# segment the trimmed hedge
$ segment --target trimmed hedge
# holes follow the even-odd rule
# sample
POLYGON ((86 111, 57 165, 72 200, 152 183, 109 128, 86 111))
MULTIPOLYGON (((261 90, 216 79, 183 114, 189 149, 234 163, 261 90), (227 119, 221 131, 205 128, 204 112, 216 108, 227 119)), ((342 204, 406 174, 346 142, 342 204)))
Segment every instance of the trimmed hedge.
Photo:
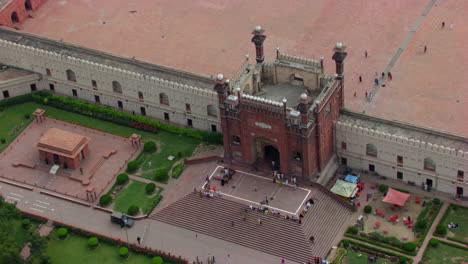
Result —
POLYGON ((106 206, 112 201, 112 197, 108 194, 105 194, 100 197, 99 204, 102 206, 106 206))
MULTIPOLYGON (((347 237, 353 238, 361 241, 376 245, 377 246, 378 246, 390 249, 406 254, 414 256, 418 255, 417 254, 416 252, 409 252, 397 247, 389 245, 385 243, 378 242, 373 240, 364 238, 356 235, 348 234, 350 233, 348 233, 343 234, 347 237)), ((351 241, 351 243, 356 243, 353 241, 351 241)))
POLYGON ((172 169, 172 177, 177 179, 182 173, 184 170, 185 166, 182 162, 182 164, 180 164, 176 166, 172 169))
POLYGON ((358 227, 354 226, 350 226, 350 228, 349 226, 347 232, 349 232, 349 233, 354 235, 358 234, 359 230, 358 227))
MULTIPOLYGON (((391 256, 399 257, 400 261, 404 258, 406 262, 411 263, 413 263, 413 259, 408 257, 404 256, 388 251, 365 244, 352 240, 350 240, 350 243, 353 244, 357 245, 361 247, 365 248, 386 254, 386 255, 391 256)), ((413 253, 408 254, 414 256, 417 254, 413 252, 413 253)), ((405 253, 407 252, 402 252, 405 253)))
POLYGON ((439 235, 444 236, 447 234, 447 226, 446 226, 443 224, 438 224, 436 228, 435 233, 439 235))
POLYGON ((412 242, 408 242, 404 244, 403 249, 408 252, 413 252, 415 251, 417 247, 416 243, 412 242))
POLYGON ((437 247, 439 244, 439 240, 434 238, 431 238, 429 241, 429 245, 432 247, 437 247))
POLYGON ((468 247, 459 245, 457 244, 451 243, 443 240, 439 240, 438 239, 439 243, 447 245, 453 247, 464 250, 464 251, 468 251, 468 247))
MULTIPOLYGON (((33 95, 35 94, 27 94, 23 95, 17 96, 11 98, 5 99, 0 101, 0 107, 5 107, 20 104, 30 102, 34 100, 33 95)), ((37 94, 40 92, 36 93, 37 94)))
POLYGON ((148 183, 147 185, 146 183, 145 190, 147 194, 152 194, 156 188, 156 185, 153 183, 148 183))
POLYGON ((162 200, 163 196, 159 195, 157 195, 143 210, 143 213, 147 215, 149 215, 159 203, 162 200))
POLYGON ((117 176, 117 180, 116 181, 117 185, 122 185, 126 183, 129 179, 129 177, 126 173, 122 173, 117 176))
MULTIPOLYGON (((135 128, 140 130, 154 132, 158 129, 166 131, 171 133, 178 134, 194 138, 215 144, 223 144, 223 136, 219 133, 212 133, 187 129, 174 126, 167 124, 145 117, 132 115, 109 108, 92 104, 69 97, 65 98, 60 96, 54 95, 44 91, 36 92, 32 96, 36 102, 79 114, 96 118, 117 124, 135 128)), ((29 97, 26 97, 25 102, 30 101, 29 97)), ((21 103, 20 101, 13 104, 21 103)))

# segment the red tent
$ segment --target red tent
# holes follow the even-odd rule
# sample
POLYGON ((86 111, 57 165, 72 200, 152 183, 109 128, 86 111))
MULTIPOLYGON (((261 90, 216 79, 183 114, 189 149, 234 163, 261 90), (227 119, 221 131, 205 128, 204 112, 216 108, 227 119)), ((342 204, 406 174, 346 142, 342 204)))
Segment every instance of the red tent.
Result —
POLYGON ((405 193, 397 191, 391 188, 390 187, 387 193, 387 194, 383 200, 383 202, 394 204, 400 206, 404 206, 406 202, 410 196, 410 194, 405 193))

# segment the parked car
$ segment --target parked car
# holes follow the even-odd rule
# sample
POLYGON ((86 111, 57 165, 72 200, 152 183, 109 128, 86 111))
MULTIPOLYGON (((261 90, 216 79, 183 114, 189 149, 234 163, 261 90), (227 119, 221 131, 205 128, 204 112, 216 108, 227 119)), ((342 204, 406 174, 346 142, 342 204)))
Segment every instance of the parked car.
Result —
POLYGON ((111 222, 117 224, 119 224, 122 228, 126 226, 130 228, 134 225, 134 220, 130 218, 126 215, 119 212, 113 212, 111 215, 111 222))

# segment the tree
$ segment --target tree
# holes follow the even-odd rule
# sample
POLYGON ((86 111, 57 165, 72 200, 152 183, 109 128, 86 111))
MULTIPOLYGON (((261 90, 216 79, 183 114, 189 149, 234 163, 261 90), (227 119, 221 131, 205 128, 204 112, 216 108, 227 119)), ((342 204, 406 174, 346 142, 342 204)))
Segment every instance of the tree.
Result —
POLYGON ((431 240, 430 238, 429 245, 432 247, 437 247, 439 244, 439 240, 438 240, 434 238, 432 238, 431 240))
POLYGON ((152 194, 154 191, 156 187, 157 186, 153 183, 148 183, 145 187, 146 193, 148 194, 152 194))
POLYGON ((97 237, 92 237, 88 239, 88 246, 93 249, 97 246, 99 241, 97 237))
POLYGON ((24 262, 19 253, 20 253, 20 248, 18 244, 13 237, 12 237, 5 233, 1 232, 0 233, 0 263, 24 263, 24 262))
POLYGON ((117 176, 117 180, 116 181, 117 185, 122 185, 126 183, 129 179, 129 177, 126 173, 122 173, 117 176))
POLYGON ((409 252, 413 252, 415 251, 417 246, 416 243, 412 242, 407 242, 409 243, 405 243, 403 247, 404 250, 409 252))
POLYGON ((138 161, 130 161, 127 165, 127 171, 128 173, 132 173, 136 171, 137 171, 137 170, 139 166, 137 162, 138 161))
POLYGON ((128 209, 127 213, 132 216, 136 215, 136 213, 137 215, 140 209, 137 205, 131 205, 128 209))
POLYGON ((120 247, 119 249, 119 253, 120 257, 125 258, 129 257, 128 256, 128 253, 129 251, 127 247, 120 247))
POLYGON ((445 236, 447 233, 447 226, 443 224, 438 224, 440 225, 437 225, 435 233, 439 235, 445 236))
POLYGON ((368 205, 367 204, 364 208, 364 212, 368 214, 372 212, 372 206, 368 205))
POLYGON ((101 206, 105 206, 109 204, 112 200, 112 197, 110 195, 106 194, 105 194, 101 196, 99 202, 99 203, 101 206))
POLYGON ((57 235, 58 233, 59 238, 64 239, 66 238, 68 234, 68 230, 66 228, 62 227, 57 230, 57 235))
POLYGON ((154 180, 160 182, 166 182, 168 177, 168 170, 166 169, 160 169, 156 171, 155 174, 154 180))
POLYGON ((149 141, 144 144, 144 152, 152 153, 152 152, 156 151, 156 146, 155 142, 151 141, 149 141))

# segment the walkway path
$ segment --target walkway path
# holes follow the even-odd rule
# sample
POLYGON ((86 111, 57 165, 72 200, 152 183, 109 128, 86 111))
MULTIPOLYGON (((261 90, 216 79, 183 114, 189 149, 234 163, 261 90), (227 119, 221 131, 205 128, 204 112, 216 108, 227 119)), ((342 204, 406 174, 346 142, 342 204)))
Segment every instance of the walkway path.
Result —
MULTIPOLYGON (((416 33, 418 29, 425 19, 435 4, 437 0, 432 0, 428 5, 421 16, 419 18, 401 45, 397 50, 395 54, 392 58, 390 62, 387 66, 384 71, 385 73, 386 74, 391 71, 393 67, 396 63, 397 61, 416 33)), ((379 83, 378 85, 374 85, 374 87, 371 93, 367 98, 368 102, 372 101, 375 95, 378 91, 384 82, 386 77, 380 77, 379 79, 379 83)))

